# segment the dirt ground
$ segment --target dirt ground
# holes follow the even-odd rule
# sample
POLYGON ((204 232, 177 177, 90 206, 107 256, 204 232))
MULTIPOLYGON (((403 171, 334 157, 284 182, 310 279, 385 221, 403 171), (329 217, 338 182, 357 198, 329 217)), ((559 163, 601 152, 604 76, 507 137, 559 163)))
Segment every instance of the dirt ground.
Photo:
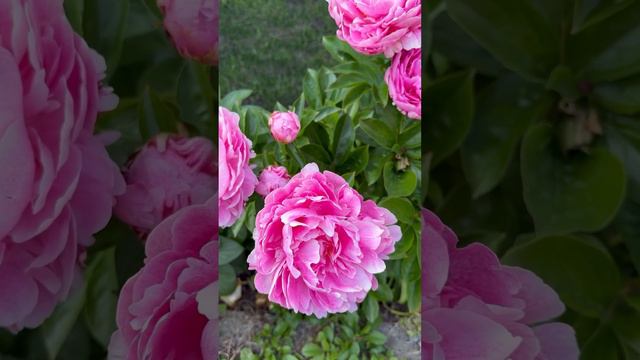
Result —
MULTIPOLYGON (((220 324, 220 354, 224 359, 237 360, 243 347, 249 346, 255 349, 257 345, 252 340, 254 336, 266 323, 274 320, 273 316, 267 312, 257 312, 246 309, 244 310, 229 310, 221 313, 220 324)), ((387 335, 388 339, 386 345, 399 359, 410 360, 420 360, 420 333, 411 330, 412 325, 397 321, 394 317, 387 315, 379 330, 387 335)), ((309 340, 315 336, 317 330, 302 322, 296 330, 295 347, 300 348, 309 340)), ((417 314, 415 319, 409 320, 420 322, 417 314)))

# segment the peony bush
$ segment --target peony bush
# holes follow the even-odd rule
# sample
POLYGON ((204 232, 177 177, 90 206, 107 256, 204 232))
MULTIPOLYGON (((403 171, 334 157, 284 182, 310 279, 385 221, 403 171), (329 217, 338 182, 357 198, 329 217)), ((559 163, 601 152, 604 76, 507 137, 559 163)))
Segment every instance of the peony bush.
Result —
MULTIPOLYGON (((363 55, 335 36, 323 37, 323 44, 336 62, 333 66, 308 70, 301 83, 302 94, 290 105, 276 103, 271 110, 247 103, 251 90, 237 90, 224 95, 219 104, 230 118, 238 118, 237 126, 242 135, 234 136, 234 150, 220 142, 220 150, 233 165, 221 183, 245 180, 246 192, 235 185, 233 206, 225 206, 231 211, 242 211, 220 235, 220 290, 223 306, 234 309, 254 297, 271 303, 266 311, 277 311, 274 305, 316 319, 358 313, 374 327, 379 326, 385 307, 417 315, 421 301, 421 270, 419 246, 421 220, 419 215, 421 163, 419 115, 412 109, 410 118, 398 110, 402 101, 419 103, 419 88, 415 86, 420 74, 410 64, 395 72, 397 101, 390 97, 390 87, 385 80, 385 74, 393 62, 382 55, 363 55), (257 176, 256 188, 252 175, 257 176)), ((221 196, 220 209, 226 204, 221 196)), ((262 307, 257 299, 258 312, 262 307)))

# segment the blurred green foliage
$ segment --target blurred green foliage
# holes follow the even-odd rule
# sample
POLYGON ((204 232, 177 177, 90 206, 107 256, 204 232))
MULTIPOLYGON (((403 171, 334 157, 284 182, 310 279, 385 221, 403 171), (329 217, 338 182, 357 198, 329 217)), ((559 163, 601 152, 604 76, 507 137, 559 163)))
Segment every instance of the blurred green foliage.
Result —
POLYGON ((463 243, 479 241, 493 248, 506 264, 522 266, 534 271, 555 288, 569 309, 561 319, 574 326, 585 359, 640 359, 640 118, 640 2, 632 0, 437 0, 427 2, 425 98, 426 114, 424 118, 423 151, 431 159, 426 178, 425 205, 435 210, 459 235, 463 243))

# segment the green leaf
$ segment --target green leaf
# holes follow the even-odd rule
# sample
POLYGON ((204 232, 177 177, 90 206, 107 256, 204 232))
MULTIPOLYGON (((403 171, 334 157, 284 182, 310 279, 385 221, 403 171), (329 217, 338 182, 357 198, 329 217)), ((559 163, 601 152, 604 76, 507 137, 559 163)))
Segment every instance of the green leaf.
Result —
POLYGON ((193 61, 188 61, 185 65, 179 76, 176 96, 180 113, 181 120, 197 127, 203 136, 212 137, 217 130, 214 126, 217 109, 213 108, 216 98, 216 92, 212 85, 210 78, 209 67, 193 61))
POLYGON ((227 264, 219 266, 219 295, 227 295, 231 293, 235 290, 237 284, 236 277, 236 272, 230 264, 227 264))
POLYGON ((640 203, 636 202, 631 199, 627 199, 623 205, 614 221, 613 226, 617 233, 625 243, 628 250, 628 254, 637 271, 640 272, 640 226, 637 225, 640 224, 640 203))
POLYGON ((157 1, 155 0, 143 0, 143 2, 145 6, 149 11, 149 12, 157 18, 160 19, 162 18, 162 14, 159 8, 158 9, 157 1))
POLYGON ((557 291, 564 303, 574 310, 587 316, 598 317, 605 311, 617 296, 622 285, 621 278, 616 265, 612 258, 600 244, 591 239, 586 239, 575 236, 548 236, 534 239, 526 242, 509 250, 502 259, 503 264, 521 266, 534 272, 553 288, 557 291))
POLYGON ((405 228, 403 231, 402 237, 399 242, 395 246, 395 251, 390 255, 390 259, 394 260, 397 259, 402 259, 407 257, 409 252, 414 248, 414 243, 416 243, 416 236, 414 231, 409 231, 405 228))
POLYGON ((369 162, 365 171, 365 175, 368 185, 372 185, 377 182, 382 174, 383 167, 390 157, 390 153, 386 150, 382 148, 369 148, 369 162))
POLYGON ((351 88, 347 91, 342 102, 342 106, 345 108, 353 104, 357 101, 364 95, 366 91, 370 91, 371 87, 366 84, 362 84, 351 88))
POLYGON ((446 12, 441 12, 434 20, 431 25, 431 31, 433 39, 433 46, 436 52, 444 55, 448 59, 462 66, 475 68, 480 73, 495 76, 504 70, 501 64, 494 59, 492 55, 471 38, 468 34, 457 25, 446 12))
POLYGON ((409 200, 405 198, 400 198, 388 197, 379 202, 379 206, 381 206, 389 210, 397 217, 399 221, 409 224, 415 222, 418 218, 418 213, 417 211, 409 200))
POLYGON ((595 101, 602 106, 609 110, 620 114, 631 115, 640 112, 640 76, 634 76, 634 77, 623 79, 619 81, 597 84, 594 89, 593 94, 595 101))
POLYGON ((360 60, 365 57, 354 50, 345 42, 340 40, 335 36, 323 36, 322 41, 324 48, 330 53, 332 57, 340 62, 355 60, 360 60))
POLYGON ((538 233, 557 234, 580 231, 591 232, 602 229, 613 219, 624 198, 626 183, 624 168, 619 160, 604 148, 594 148, 590 154, 573 153, 563 156, 557 149, 553 141, 551 125, 537 124, 530 128, 524 139, 521 152, 521 167, 523 187, 523 194, 526 206, 533 219, 538 233))
POLYGON ((383 169, 384 185, 387 192, 390 197, 408 197, 416 190, 417 184, 417 175, 410 169, 400 172, 394 171, 394 163, 388 160, 383 169))
POLYGON ((240 353, 240 360, 259 360, 259 357, 253 353, 251 349, 249 348, 243 348, 240 353))
POLYGON ((559 51, 561 38, 560 20, 557 15, 562 15, 562 1, 539 1, 535 2, 528 0, 446 0, 447 8, 449 14, 463 29, 507 68, 513 70, 526 78, 541 81, 547 77, 552 68, 558 63, 560 58, 559 51))
POLYGON ((331 157, 323 147, 317 144, 311 143, 300 147, 300 152, 304 158, 307 163, 313 162, 327 164, 331 164, 331 157))
POLYGON ((381 332, 376 330, 373 331, 367 335, 367 340, 371 343, 375 345, 382 345, 386 342, 387 338, 387 336, 381 332))
POLYGON ((369 323, 374 323, 378 319, 379 315, 379 305, 377 301, 373 295, 367 296, 362 305, 362 307, 365 317, 369 323))
POLYGON ((540 107, 540 89, 513 76, 502 77, 478 96, 475 119, 462 147, 461 156, 464 173, 471 186, 474 199, 492 190, 503 178, 520 142, 522 136, 534 118, 539 116, 540 109, 546 112, 550 105, 550 101, 543 101, 540 107))
POLYGON ((107 73, 109 77, 115 71, 121 55, 124 35, 129 11, 129 0, 91 0, 84 3, 84 14, 83 25, 84 27, 83 36, 89 45, 105 58, 107 67, 107 73))
POLYGON ((313 356, 321 355, 324 353, 323 352, 322 348, 318 345, 314 343, 308 343, 303 346, 303 347, 301 351, 304 356, 312 357, 313 356))
POLYGON ((229 93, 220 100, 220 106, 224 107, 231 110, 239 108, 243 101, 249 97, 252 93, 252 90, 244 89, 239 89, 241 90, 236 90, 229 93))
POLYGON ((115 246, 98 253, 88 266, 86 273, 86 296, 84 310, 84 317, 88 328, 92 335, 103 348, 107 349, 112 333, 116 330, 115 315, 116 317, 117 297, 119 286, 115 266, 115 246))
POLYGON ((580 93, 578 83, 574 73, 572 69, 565 65, 559 65, 553 69, 545 85, 547 89, 552 90, 566 98, 574 99, 579 97, 580 93))
POLYGON ((617 80, 640 72, 640 48, 637 41, 640 36, 640 23, 638 19, 640 15, 640 2, 636 1, 631 5, 593 26, 587 28, 573 36, 568 43, 569 64, 583 77, 594 82, 617 80))
POLYGON ((640 313, 632 307, 626 304, 623 304, 618 306, 611 322, 613 329, 624 348, 629 348, 626 351, 636 354, 640 354, 640 327, 637 325, 640 324, 640 313))
POLYGON ((320 109, 320 111, 314 116, 313 121, 316 122, 320 122, 330 117, 335 116, 336 116, 336 120, 338 117, 340 112, 342 112, 342 109, 337 107, 327 107, 320 109))
POLYGON ((346 75, 341 75, 337 77, 336 81, 329 86, 329 90, 339 90, 345 88, 350 88, 363 85, 367 85, 366 81, 360 76, 356 74, 344 74, 346 75))
POLYGON ((177 120, 172 108, 167 103, 162 100, 154 90, 149 87, 147 87, 144 92, 139 107, 139 120, 140 132, 144 139, 148 139, 159 133, 171 133, 176 132, 177 126, 177 120))
POLYGON ((573 33, 576 33, 588 27, 596 24, 623 10, 630 5, 634 3, 634 0, 624 0, 618 1, 604 0, 577 0, 574 9, 573 22, 572 20, 573 33))
POLYGON ((82 36, 83 32, 83 22, 84 6, 85 0, 65 0, 63 4, 64 4, 65 14, 67 18, 72 26, 75 32, 82 36))
POLYGON ((355 185, 355 173, 353 172, 346 172, 348 173, 341 174, 341 175, 346 182, 347 182, 350 187, 354 187, 355 185))
POLYGON ((359 129, 360 129, 375 141, 375 143, 380 145, 390 150, 396 142, 396 136, 389 126, 381 120, 377 119, 362 119, 359 124, 359 129))
POLYGON ((352 146, 355 138, 355 133, 353 125, 351 118, 347 115, 342 115, 338 121, 335 128, 333 136, 332 145, 332 152, 334 155, 334 161, 341 161, 345 157, 352 146))
POLYGON ((317 71, 312 69, 307 69, 303 82, 303 91, 306 102, 314 108, 319 109, 324 102, 324 94, 323 90, 320 85, 319 76, 317 71))
POLYGON ((425 97, 424 102, 431 105, 426 108, 424 119, 424 136, 423 145, 427 153, 433 152, 432 165, 433 167, 456 150, 463 142, 470 128, 474 112, 473 81, 473 72, 464 72, 445 77, 435 81, 426 87, 424 93, 425 97))
MULTIPOLYGON (((421 283, 418 274, 418 280, 411 283, 408 287, 407 304, 409 311, 413 312, 417 312, 420 310, 421 302, 421 283)), ((414 262, 417 264, 417 261, 414 262)))
POLYGON ((46 350, 50 360, 54 360, 62 347, 77 321, 84 305, 85 299, 85 287, 83 283, 81 288, 75 290, 71 296, 57 306, 53 313, 41 326, 41 330, 46 350))
POLYGON ((329 149, 329 136, 327 132, 323 126, 318 123, 312 123, 307 126, 304 132, 304 136, 308 138, 310 143, 319 145, 325 149, 329 149))
POLYGON ((369 161, 369 145, 364 145, 358 147, 352 151, 340 165, 338 168, 340 173, 348 172, 352 172, 357 174, 365 170, 369 161))
POLYGON ((609 326, 603 326, 598 329, 594 335, 590 337, 586 343, 582 347, 580 360, 620 360, 618 341, 614 333, 609 326))
POLYGON ((99 243, 102 238, 109 239, 115 239, 115 270, 117 275, 118 283, 120 287, 144 265, 145 251, 143 241, 135 234, 131 228, 114 217, 106 228, 97 235, 99 243))
POLYGON ((420 148, 421 144, 421 136, 422 138, 421 127, 422 126, 421 122, 416 122, 411 125, 401 132, 398 138, 398 144, 406 148, 412 149, 415 148, 420 148))
POLYGON ((629 181, 629 187, 628 185, 629 194, 635 201, 640 203, 640 165, 640 134, 640 122, 636 119, 617 117, 606 118, 604 133, 605 131, 605 140, 607 148, 623 162, 629 181))
POLYGON ((385 302, 389 302, 393 300, 393 293, 389 285, 378 276, 378 288, 374 293, 375 297, 379 300, 385 302))
POLYGON ((219 239, 219 244, 220 244, 218 256, 219 260, 219 265, 223 265, 229 263, 239 256, 244 251, 244 247, 237 242, 226 237, 220 236, 219 239))
POLYGON ((303 168, 306 164, 302 158, 297 148, 294 144, 290 143, 285 145, 285 150, 286 148, 287 152, 291 157, 291 162, 295 164, 294 165, 290 165, 290 170, 297 171, 297 169, 299 169, 303 168), (297 168, 295 167, 297 164, 297 168))

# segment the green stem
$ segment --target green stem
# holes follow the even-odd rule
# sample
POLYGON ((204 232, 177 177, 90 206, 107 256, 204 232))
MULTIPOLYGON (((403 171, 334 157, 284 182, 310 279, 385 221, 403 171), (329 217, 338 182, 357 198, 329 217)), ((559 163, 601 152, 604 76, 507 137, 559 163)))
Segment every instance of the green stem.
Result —
POLYGON ((292 157, 297 163, 300 167, 301 169, 306 165, 298 151, 296 147, 291 144, 286 144, 286 148, 292 157))

